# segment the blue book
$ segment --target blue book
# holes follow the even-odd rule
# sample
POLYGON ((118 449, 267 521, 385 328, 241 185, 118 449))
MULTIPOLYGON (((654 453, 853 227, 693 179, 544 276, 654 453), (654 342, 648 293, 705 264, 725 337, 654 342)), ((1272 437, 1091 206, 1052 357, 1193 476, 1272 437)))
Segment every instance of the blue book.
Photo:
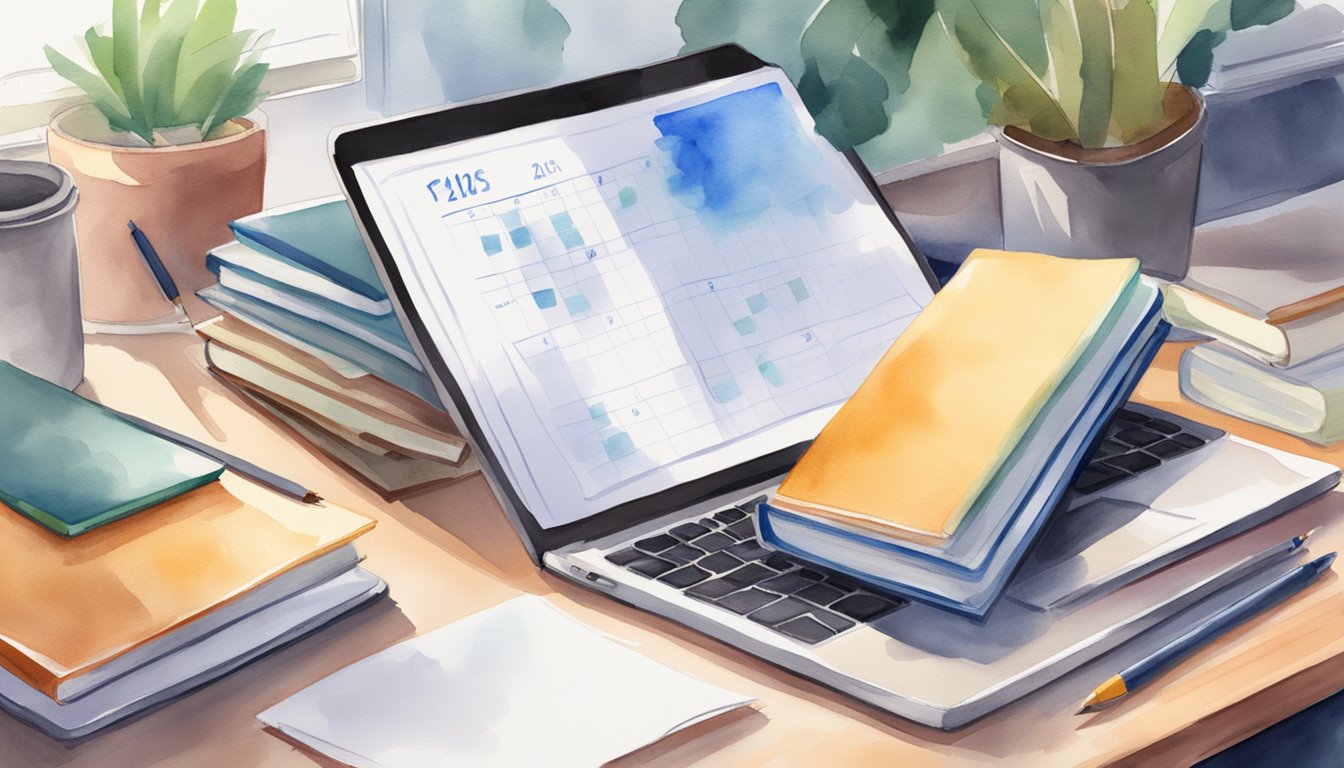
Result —
POLYGON ((401 358, 310 318, 214 285, 198 291, 197 295, 211 305, 271 334, 304 342, 343 359, 379 378, 416 396, 436 407, 442 408, 431 382, 420 368, 409 364, 401 358))
POLYGON ((239 241, 280 261, 326 279, 335 285, 385 308, 382 313, 389 311, 388 297, 356 224, 343 197, 316 202, 312 201, 265 211, 233 221, 230 228, 239 241))
POLYGON ((60 535, 74 536, 170 499, 218 478, 225 467, 220 463, 136 426, 102 407, 5 362, 0 362, 0 481, 0 501, 60 535))
POLYGON ((294 289, 276 280, 254 272, 225 264, 215 264, 215 270, 221 288, 228 293, 249 298, 315 321, 354 338, 402 361, 416 369, 421 369, 421 364, 407 339, 395 314, 371 315, 319 295, 294 289))

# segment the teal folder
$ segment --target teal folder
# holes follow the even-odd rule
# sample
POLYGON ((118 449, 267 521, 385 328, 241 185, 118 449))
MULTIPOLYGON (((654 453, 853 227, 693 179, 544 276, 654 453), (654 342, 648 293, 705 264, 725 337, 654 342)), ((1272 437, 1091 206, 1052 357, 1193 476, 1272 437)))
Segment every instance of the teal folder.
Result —
POLYGON ((369 299, 385 302, 388 298, 352 215, 343 198, 314 205, 306 205, 275 211, 266 211, 231 222, 229 226, 239 241, 320 276, 369 299))
POLYGON ((224 465, 139 428, 94 403, 6 363, 0 361, 0 501, 63 536, 73 536, 154 505, 219 478, 224 465))

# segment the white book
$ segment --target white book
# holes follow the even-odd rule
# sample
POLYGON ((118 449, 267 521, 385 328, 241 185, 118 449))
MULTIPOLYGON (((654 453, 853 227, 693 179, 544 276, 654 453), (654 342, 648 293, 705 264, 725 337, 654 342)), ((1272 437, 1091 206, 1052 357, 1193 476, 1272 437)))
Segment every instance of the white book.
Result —
POLYGON ((370 299, 344 287, 314 272, 280 260, 269 254, 265 254, 235 240, 212 249, 210 253, 210 265, 217 269, 231 265, 310 294, 326 298, 367 314, 380 316, 391 314, 391 301, 370 299))
POLYGON ((702 682, 650 660, 629 647, 583 626, 538 597, 523 596, 400 644, 351 665, 257 715, 261 722, 335 760, 360 768, 496 765, 597 766, 715 715, 749 704, 752 699, 702 682))
POLYGON ((264 608, 192 644, 182 648, 128 674, 69 704, 61 705, 0 668, 0 707, 57 739, 73 739, 86 736, 127 717, 166 702, 226 674, 381 595, 387 588, 381 579, 359 568, 352 568, 336 578, 264 608))

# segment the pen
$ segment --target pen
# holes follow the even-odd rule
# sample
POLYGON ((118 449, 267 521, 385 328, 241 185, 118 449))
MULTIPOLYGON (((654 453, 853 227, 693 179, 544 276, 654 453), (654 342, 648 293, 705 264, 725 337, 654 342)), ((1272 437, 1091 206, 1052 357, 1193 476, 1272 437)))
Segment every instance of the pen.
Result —
POLYGON ((150 269, 159 285, 165 297, 180 310, 184 311, 179 291, 173 279, 145 234, 137 226, 133 220, 128 220, 128 225, 133 240, 142 257, 150 269))
POLYGON ((1134 664, 1097 687, 1075 714, 1082 714, 1093 711, 1103 704, 1122 697, 1153 679, 1163 670, 1188 653, 1259 612, 1284 600, 1308 586, 1333 563, 1337 553, 1332 552, 1286 573, 1252 593, 1238 600, 1144 659, 1134 664))
POLYGON ((229 469, 280 492, 306 503, 316 503, 322 500, 321 496, 297 483, 260 467, 250 462, 141 418, 109 408, 109 411, 130 422, 165 439, 197 452, 222 463, 229 469))

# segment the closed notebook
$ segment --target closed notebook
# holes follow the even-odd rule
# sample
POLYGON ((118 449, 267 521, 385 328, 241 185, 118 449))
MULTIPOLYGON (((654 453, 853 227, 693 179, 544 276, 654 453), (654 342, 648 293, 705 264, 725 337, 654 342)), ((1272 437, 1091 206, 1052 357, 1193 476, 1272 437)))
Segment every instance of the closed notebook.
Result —
POLYGON ((73 536, 134 513, 218 478, 224 465, 146 431, 98 405, 9 364, 0 362, 0 501, 63 536, 73 536))
POLYGON ((344 545, 374 526, 371 520, 333 506, 313 506, 266 493, 265 509, 239 500, 220 483, 212 483, 138 514, 71 540, 55 537, 8 510, 0 510, 0 637, 0 665, 53 698, 61 681, 84 673, 173 630, 289 570, 344 545))
POLYGON ((785 480, 772 504, 780 508, 862 528, 887 536, 931 543, 945 541, 955 530, 1100 329, 1112 309, 1138 279, 1134 259, 1083 261, 1035 254, 977 250, 896 341, 854 395, 831 420, 785 480))
POLYGON ((283 208, 267 210, 232 222, 230 227, 239 241, 313 273, 375 302, 386 302, 388 298, 353 217, 343 197, 336 197, 327 200, 309 201, 283 208))

